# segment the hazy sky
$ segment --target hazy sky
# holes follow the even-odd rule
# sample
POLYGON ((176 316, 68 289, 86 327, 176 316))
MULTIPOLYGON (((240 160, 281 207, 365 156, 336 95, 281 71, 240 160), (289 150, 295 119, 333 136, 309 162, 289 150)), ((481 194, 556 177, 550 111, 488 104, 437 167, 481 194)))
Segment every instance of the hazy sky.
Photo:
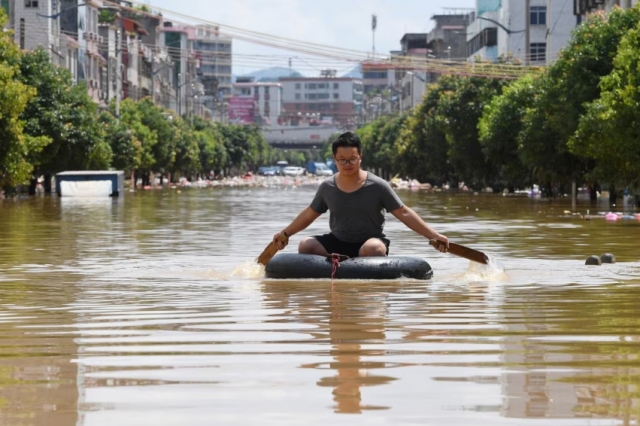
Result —
MULTIPOLYGON (((363 51, 372 51, 371 14, 377 14, 377 29, 375 35, 376 52, 388 54, 392 50, 399 50, 401 37, 407 32, 426 32, 433 27, 432 15, 445 12, 443 8, 474 8, 477 0, 325 0, 321 1, 299 0, 146 0, 147 5, 161 8, 223 24, 288 38, 363 51)), ((271 66, 288 66, 288 57, 292 58, 292 67, 306 75, 316 75, 320 68, 330 67, 338 69, 339 75, 355 66, 348 63, 332 63, 323 59, 266 47, 234 39, 233 45, 234 61, 234 74, 240 75, 271 66)))

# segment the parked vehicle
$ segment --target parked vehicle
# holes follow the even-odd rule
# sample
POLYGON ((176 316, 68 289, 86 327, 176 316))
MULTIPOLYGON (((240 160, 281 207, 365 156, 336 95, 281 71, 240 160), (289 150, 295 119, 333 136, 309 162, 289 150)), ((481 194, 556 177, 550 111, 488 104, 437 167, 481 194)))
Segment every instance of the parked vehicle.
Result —
POLYGON ((315 162, 309 161, 307 164, 307 171, 318 176, 331 176, 335 173, 325 164, 320 162, 315 162))
POLYGON ((284 175, 283 171, 285 167, 289 166, 288 165, 288 162, 283 160, 284 161, 279 161, 273 166, 272 166, 275 170, 277 175, 284 175))
POLYGON ((290 166, 283 168, 283 174, 286 176, 298 176, 302 175, 305 171, 305 169, 301 167, 290 166))
POLYGON ((258 174, 264 176, 274 176, 278 173, 275 167, 266 166, 262 166, 258 168, 258 174))

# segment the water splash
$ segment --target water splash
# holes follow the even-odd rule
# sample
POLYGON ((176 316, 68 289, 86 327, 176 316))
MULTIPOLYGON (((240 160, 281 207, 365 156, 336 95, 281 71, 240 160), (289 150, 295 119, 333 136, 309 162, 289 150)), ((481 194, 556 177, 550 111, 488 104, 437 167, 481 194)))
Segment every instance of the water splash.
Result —
POLYGON ((466 281, 486 281, 491 282, 504 281, 509 278, 504 267, 498 260, 491 256, 488 256, 488 263, 486 265, 474 262, 469 262, 469 266, 467 270, 463 275, 463 279, 466 281))
POLYGON ((229 275, 229 277, 250 278, 260 278, 264 277, 265 273, 265 268, 263 265, 259 264, 254 261, 246 261, 235 268, 229 275))
POLYGON ((233 278, 254 279, 259 278, 263 278, 265 274, 265 270, 264 266, 259 264, 254 261, 246 261, 236 266, 233 270, 225 271, 210 269, 205 272, 203 278, 224 281, 233 278))

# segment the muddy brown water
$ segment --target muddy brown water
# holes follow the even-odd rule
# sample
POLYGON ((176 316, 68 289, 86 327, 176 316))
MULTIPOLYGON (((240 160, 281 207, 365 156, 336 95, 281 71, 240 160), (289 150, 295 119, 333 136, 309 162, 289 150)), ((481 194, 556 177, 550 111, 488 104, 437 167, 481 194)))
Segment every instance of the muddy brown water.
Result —
MULTIPOLYGON (((0 424, 13 426, 192 425, 230 424, 253 425, 637 425, 640 417, 640 305, 640 221, 606 222, 601 216, 609 207, 578 202, 574 211, 569 201, 466 194, 432 194, 398 191, 404 201, 451 240, 490 253, 494 264, 484 268, 436 251, 389 215, 386 229, 393 253, 423 257, 435 268, 432 281, 342 282, 264 279, 262 270, 253 262, 275 232, 287 224, 313 197, 313 188, 256 188, 175 190, 129 193, 119 199, 72 199, 49 197, 0 201, 0 424), (607 252, 615 253, 617 264, 584 266, 586 257, 607 252), (588 208, 593 219, 583 218, 588 208)), ((322 233, 329 221, 323 215, 306 233, 322 233)), ((286 250, 295 250, 298 234, 286 250)))

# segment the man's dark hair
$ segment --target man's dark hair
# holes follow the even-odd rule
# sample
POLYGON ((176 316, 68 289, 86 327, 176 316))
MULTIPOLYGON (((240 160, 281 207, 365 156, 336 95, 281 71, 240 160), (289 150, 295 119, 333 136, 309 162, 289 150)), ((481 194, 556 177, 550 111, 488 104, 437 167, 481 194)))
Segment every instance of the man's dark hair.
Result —
POLYGON ((340 135, 332 144, 332 152, 335 157, 338 147, 353 147, 357 148, 358 154, 362 154, 362 144, 360 138, 354 133, 349 131, 340 135))

